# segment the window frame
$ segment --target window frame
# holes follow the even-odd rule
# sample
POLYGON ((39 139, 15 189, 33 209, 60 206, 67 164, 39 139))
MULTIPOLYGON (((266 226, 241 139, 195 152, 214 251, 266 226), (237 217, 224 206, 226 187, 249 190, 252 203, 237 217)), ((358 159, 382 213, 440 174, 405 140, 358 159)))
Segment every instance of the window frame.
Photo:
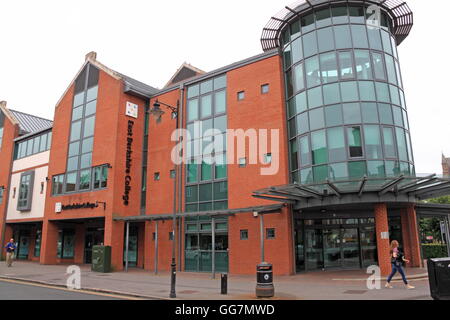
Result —
POLYGON ((17 211, 23 212, 30 211, 32 207, 33 193, 34 186, 35 170, 31 171, 23 172, 20 177, 19 184, 19 193, 17 203, 17 211), (27 178, 29 176, 29 180, 25 183, 27 183, 27 194, 25 198, 22 197, 24 183, 23 180, 27 178), (24 205, 20 205, 22 201, 26 201, 24 205))

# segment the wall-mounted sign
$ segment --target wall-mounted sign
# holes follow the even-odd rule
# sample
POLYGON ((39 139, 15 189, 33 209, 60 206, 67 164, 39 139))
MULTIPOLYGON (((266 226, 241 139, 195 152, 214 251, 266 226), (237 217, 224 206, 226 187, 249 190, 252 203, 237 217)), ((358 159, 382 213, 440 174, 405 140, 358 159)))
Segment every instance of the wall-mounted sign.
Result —
POLYGON ((98 203, 92 203, 88 202, 86 203, 77 203, 66 205, 62 205, 62 210, 67 210, 84 209, 92 209, 98 207, 98 203))
POLYGON ((131 189, 131 182, 132 178, 131 175, 132 161, 132 157, 133 131, 134 121, 130 120, 128 121, 127 136, 126 159, 125 174, 124 189, 124 193, 122 198, 125 206, 128 206, 130 197, 129 196, 131 189))
POLYGON ((138 105, 134 104, 130 102, 127 102, 126 105, 126 115, 137 119, 138 117, 138 105))
POLYGON ((389 232, 381 232, 381 239, 387 240, 385 239, 389 240, 389 232))
POLYGON ((55 213, 61 213, 62 209, 62 203, 60 202, 56 203, 55 204, 55 213))

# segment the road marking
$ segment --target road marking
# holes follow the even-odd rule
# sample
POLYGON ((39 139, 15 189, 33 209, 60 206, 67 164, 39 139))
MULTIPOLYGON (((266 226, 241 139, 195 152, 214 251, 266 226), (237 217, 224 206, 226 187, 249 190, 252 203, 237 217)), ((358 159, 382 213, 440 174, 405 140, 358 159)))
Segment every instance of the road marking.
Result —
POLYGON ((4 279, 0 279, 0 282, 6 282, 24 285, 53 289, 69 292, 76 293, 88 294, 93 295, 108 297, 120 299, 133 300, 144 300, 144 299, 136 297, 122 296, 123 295, 105 293, 99 292, 95 292, 84 290, 73 290, 61 287, 42 284, 34 283, 23 281, 7 279, 2 278, 4 279))

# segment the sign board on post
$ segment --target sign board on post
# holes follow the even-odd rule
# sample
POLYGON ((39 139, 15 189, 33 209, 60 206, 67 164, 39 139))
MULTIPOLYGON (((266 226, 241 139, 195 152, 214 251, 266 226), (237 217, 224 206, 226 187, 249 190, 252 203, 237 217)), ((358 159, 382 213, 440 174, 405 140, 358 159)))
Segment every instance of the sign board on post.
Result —
POLYGON ((134 104, 130 102, 127 102, 126 105, 126 115, 137 119, 138 117, 138 105, 134 104))
POLYGON ((61 213, 62 211, 62 204, 61 202, 57 202, 56 204, 55 202, 55 213, 61 213))
POLYGON ((389 240, 389 232, 381 232, 381 239, 386 240, 386 239, 389 240))

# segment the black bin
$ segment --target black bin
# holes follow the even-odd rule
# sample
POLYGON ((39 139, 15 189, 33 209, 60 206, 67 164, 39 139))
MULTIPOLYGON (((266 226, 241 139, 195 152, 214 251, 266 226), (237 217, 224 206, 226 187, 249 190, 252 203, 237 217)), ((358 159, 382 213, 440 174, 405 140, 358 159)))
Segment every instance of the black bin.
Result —
POLYGON ((257 266, 257 276, 256 297, 272 297, 274 296, 273 273, 273 269, 272 264, 263 262, 257 266))
POLYGON ((437 259, 428 259, 427 266, 428 264, 428 270, 429 280, 431 295, 434 300, 450 300, 450 258, 441 258, 437 259))

